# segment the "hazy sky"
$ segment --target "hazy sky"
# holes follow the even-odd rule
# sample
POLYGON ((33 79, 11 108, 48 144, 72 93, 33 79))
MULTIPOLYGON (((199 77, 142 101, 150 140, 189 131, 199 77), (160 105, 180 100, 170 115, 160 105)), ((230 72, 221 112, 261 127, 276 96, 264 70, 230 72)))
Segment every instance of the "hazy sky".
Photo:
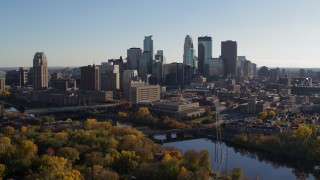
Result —
POLYGON ((143 47, 143 40, 145 35, 153 35, 154 45, 154 50, 163 50, 168 62, 182 62, 184 37, 188 34, 192 36, 196 49, 198 36, 208 35, 213 37, 213 57, 219 57, 221 41, 228 40, 238 41, 238 55, 244 55, 259 66, 282 67, 320 67, 320 0, 171 0, 76 0, 54 0, 50 1, 38 0, 27 0, 23 1, 13 0, 1 0, 0 5, 0 67, 9 66, 32 66, 32 60, 36 51, 44 51, 48 58, 48 66, 81 66, 93 63, 97 64, 110 58, 126 57, 126 50, 131 47, 143 47))

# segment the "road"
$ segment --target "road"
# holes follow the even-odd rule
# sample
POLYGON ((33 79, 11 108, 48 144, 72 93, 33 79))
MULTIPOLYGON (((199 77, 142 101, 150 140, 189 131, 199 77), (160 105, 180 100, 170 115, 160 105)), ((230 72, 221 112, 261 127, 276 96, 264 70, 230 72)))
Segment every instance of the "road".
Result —
POLYGON ((104 104, 100 105, 86 106, 82 106, 66 107, 52 108, 48 108, 34 109, 26 110, 25 113, 30 114, 44 114, 49 113, 66 112, 71 112, 84 110, 95 109, 111 107, 119 105, 119 103, 115 103, 113 104, 104 104))

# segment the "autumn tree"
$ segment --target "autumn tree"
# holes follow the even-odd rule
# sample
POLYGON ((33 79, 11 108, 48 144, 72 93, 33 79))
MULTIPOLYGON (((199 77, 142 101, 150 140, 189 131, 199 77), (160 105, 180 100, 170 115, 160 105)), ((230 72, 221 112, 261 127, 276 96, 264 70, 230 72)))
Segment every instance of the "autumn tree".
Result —
POLYGON ((4 179, 4 178, 6 174, 5 175, 6 172, 6 166, 4 164, 0 164, 0 179, 4 179))
POLYGON ((231 177, 232 175, 232 180, 242 180, 243 178, 243 170, 240 168, 235 168, 232 170, 232 174, 231 177))
POLYGON ((75 179, 80 179, 80 173, 78 170, 74 170, 68 160, 62 157, 43 155, 45 156, 42 156, 40 161, 40 165, 38 169, 39 170, 39 174, 35 174, 29 177, 29 179, 75 179))
POLYGON ((140 157, 136 155, 137 154, 133 151, 122 151, 119 156, 115 159, 114 166, 119 170, 126 172, 128 172, 138 167, 138 165, 140 157))
POLYGON ((14 133, 14 128, 11 126, 6 126, 2 128, 2 134, 6 135, 7 136, 13 135, 14 133))
POLYGON ((67 159, 71 161, 72 162, 74 162, 80 159, 79 157, 79 153, 77 149, 69 147, 64 147, 60 148, 57 152, 57 156, 66 158, 67 159))
POLYGON ((312 129, 309 127, 305 125, 302 125, 298 127, 298 129, 293 132, 293 137, 295 137, 303 141, 305 141, 309 140, 310 136, 311 138, 312 133, 312 129))
POLYGON ((93 167, 88 167, 85 172, 85 179, 108 179, 117 180, 119 179, 119 175, 117 173, 106 169, 102 166, 98 165, 94 165, 93 167))

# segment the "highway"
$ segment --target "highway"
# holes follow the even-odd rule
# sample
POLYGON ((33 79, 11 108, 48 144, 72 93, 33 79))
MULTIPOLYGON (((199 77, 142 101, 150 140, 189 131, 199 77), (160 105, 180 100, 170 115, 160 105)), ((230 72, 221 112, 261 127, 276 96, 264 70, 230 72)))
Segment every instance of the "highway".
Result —
POLYGON ((25 113, 30 114, 35 114, 33 115, 40 114, 54 113, 63 112, 72 112, 86 110, 94 109, 98 109, 110 107, 117 106, 119 105, 119 103, 116 103, 112 104, 104 104, 98 105, 86 106, 82 106, 66 107, 48 108, 34 109, 26 110, 25 113))

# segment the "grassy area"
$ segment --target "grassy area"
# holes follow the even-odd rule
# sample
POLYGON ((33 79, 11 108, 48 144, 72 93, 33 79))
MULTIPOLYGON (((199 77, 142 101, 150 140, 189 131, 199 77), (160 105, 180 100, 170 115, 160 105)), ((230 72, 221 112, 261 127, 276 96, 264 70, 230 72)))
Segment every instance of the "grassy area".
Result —
POLYGON ((210 120, 212 117, 212 115, 207 115, 209 116, 202 117, 192 120, 191 121, 191 122, 196 123, 200 123, 205 120, 210 120))

